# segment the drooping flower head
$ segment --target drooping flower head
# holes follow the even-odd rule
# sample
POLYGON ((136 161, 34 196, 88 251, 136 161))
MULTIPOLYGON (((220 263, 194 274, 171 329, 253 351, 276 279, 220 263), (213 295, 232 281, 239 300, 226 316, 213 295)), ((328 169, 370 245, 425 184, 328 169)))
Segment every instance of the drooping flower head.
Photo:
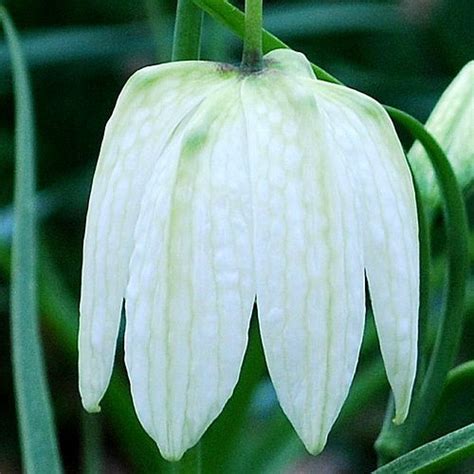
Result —
POLYGON ((310 452, 319 453, 347 395, 355 371, 363 332, 366 274, 388 378, 394 392, 397 423, 407 416, 416 367, 418 292, 418 235, 413 185, 404 154, 388 116, 380 105, 362 93, 316 80, 304 55, 280 49, 265 56, 262 72, 244 73, 230 66, 197 61, 166 64, 143 69, 128 80, 106 129, 90 198, 84 249, 79 350, 80 388, 84 407, 95 412, 110 380, 123 299, 126 313, 125 356, 135 408, 142 424, 167 459, 177 459, 196 442, 221 411, 237 382, 246 346, 250 317, 255 300, 268 368, 282 408, 310 452))

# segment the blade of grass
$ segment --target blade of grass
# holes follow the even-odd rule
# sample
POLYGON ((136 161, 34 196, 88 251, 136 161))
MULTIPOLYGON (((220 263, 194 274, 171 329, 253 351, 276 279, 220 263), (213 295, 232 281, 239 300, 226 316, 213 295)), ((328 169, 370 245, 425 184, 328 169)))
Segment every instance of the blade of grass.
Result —
POLYGON ((441 469, 445 469, 466 459, 474 454, 474 423, 467 426, 420 447, 404 455, 376 470, 373 474, 401 474, 409 472, 412 473, 424 473, 438 471, 441 469))
POLYGON ((43 358, 43 354, 38 325, 36 255, 37 246, 36 235, 35 189, 35 134, 31 88, 19 41, 13 24, 4 8, 0 7, 0 20, 3 25, 11 53, 16 114, 15 133, 15 178, 11 275, 11 322, 12 356, 14 387, 16 398, 23 466, 26 473, 53 474, 62 472, 43 358))
POLYGON ((201 10, 194 4, 192 0, 178 0, 173 40, 172 61, 193 60, 199 59, 201 47, 201 35, 203 14, 201 10))

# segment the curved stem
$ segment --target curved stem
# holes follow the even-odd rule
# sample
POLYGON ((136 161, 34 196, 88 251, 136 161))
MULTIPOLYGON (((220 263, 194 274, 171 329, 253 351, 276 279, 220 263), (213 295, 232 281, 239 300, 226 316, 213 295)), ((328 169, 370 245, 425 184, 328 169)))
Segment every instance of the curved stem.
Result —
POLYGON ((173 41, 172 61, 192 60, 199 59, 200 55, 200 48, 202 24, 202 19, 203 15, 201 9, 191 0, 178 0, 173 41))
POLYGON ((262 9, 263 7, 262 0, 246 0, 245 5, 245 28, 244 43, 242 63, 242 69, 252 72, 258 71, 262 69, 262 9))
MULTIPOLYGON (((244 38, 245 34, 245 17, 243 12, 225 0, 194 0, 194 3, 218 22, 224 25, 236 34, 239 38, 244 38)), ((262 32, 262 38, 263 52, 266 53, 275 49, 290 48, 286 44, 274 35, 263 29, 262 32)), ((318 66, 313 64, 312 66, 315 73, 319 79, 334 83, 341 83, 336 78, 318 66)))
POLYGON ((415 186, 418 221, 420 249, 420 259, 419 263, 420 275, 420 292, 419 315, 419 324, 418 359, 417 378, 419 379, 421 375, 425 373, 427 364, 426 355, 429 350, 429 334, 428 327, 430 296, 431 272, 431 259, 430 255, 431 245, 430 230, 428 222, 426 210, 418 186, 413 176, 415 186))

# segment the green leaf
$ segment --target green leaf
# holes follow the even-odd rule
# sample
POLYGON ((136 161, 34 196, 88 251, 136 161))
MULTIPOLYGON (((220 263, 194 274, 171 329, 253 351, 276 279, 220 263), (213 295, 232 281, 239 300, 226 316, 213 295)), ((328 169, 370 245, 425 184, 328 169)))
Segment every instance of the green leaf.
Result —
POLYGON ((376 470, 373 474, 422 473, 431 472, 456 464, 474 454, 474 423, 467 426, 420 447, 376 470))
POLYGON ((14 27, 5 9, 0 6, 0 20, 3 25, 11 52, 16 113, 15 139, 16 143, 15 162, 16 177, 15 182, 14 201, 11 276, 11 327, 13 372, 24 470, 28 473, 53 474, 62 472, 57 443, 43 359, 43 355, 38 326, 36 255, 37 245, 36 236, 35 185, 35 139, 31 89, 18 38, 14 27))

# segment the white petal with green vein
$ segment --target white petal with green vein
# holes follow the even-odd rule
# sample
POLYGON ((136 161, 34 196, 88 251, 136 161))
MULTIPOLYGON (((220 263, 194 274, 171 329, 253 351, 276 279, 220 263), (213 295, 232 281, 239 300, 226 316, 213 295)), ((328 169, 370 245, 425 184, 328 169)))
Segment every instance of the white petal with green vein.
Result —
POLYGON ((333 124, 334 138, 345 157, 346 166, 351 167, 356 181, 357 194, 360 198, 359 219, 363 222, 364 238, 364 260, 375 319, 388 379, 393 389, 396 407, 396 422, 401 423, 407 416, 416 370, 419 296, 419 249, 416 204, 413 183, 405 156, 390 119, 380 104, 364 95, 341 86, 323 83, 318 83, 314 90, 321 108, 325 111, 326 121, 333 124))
POLYGON ((79 370, 80 388, 83 404, 88 411, 98 411, 100 401, 107 387, 111 375, 123 299, 128 278, 128 267, 133 244, 133 233, 144 188, 159 157, 178 124, 217 86, 226 79, 215 74, 217 67, 214 63, 189 62, 184 64, 171 64, 146 68, 135 74, 127 83, 119 98, 113 114, 107 125, 91 192, 85 233, 80 312, 79 351, 79 370))
POLYGON ((363 333, 365 306, 361 234, 355 198, 355 183, 344 162, 319 109, 311 89, 282 77, 255 78, 249 77, 242 88, 249 133, 249 157, 252 181, 255 222, 255 249, 257 284, 257 303, 262 336, 268 367, 282 407, 310 452, 317 454, 323 449, 328 434, 345 400, 354 374, 363 333))
POLYGON ((179 459, 185 451, 196 443, 208 426, 220 412, 237 382, 247 342, 247 332, 255 296, 252 242, 252 209, 247 169, 245 133, 237 83, 233 83, 205 102, 185 125, 179 128, 163 153, 145 190, 135 234, 135 245, 130 269, 131 273, 126 298, 127 325, 126 330, 126 359, 136 409, 143 426, 156 441, 166 459, 179 459))

